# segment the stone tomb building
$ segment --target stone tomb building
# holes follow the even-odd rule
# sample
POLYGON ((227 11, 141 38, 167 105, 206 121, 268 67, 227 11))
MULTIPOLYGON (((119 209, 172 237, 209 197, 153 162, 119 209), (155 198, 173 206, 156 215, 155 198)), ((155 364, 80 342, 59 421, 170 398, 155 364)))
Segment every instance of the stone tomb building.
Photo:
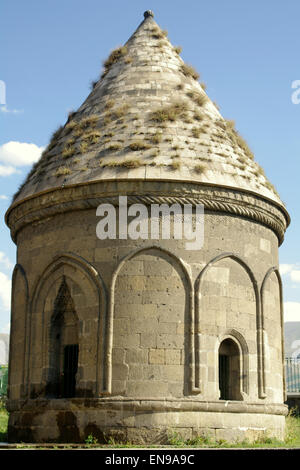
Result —
POLYGON ((278 246, 282 243, 289 216, 282 202, 231 121, 225 120, 200 84, 195 70, 180 59, 180 48, 173 47, 148 10, 144 20, 124 46, 113 51, 105 63, 102 75, 83 104, 53 136, 52 140, 16 195, 5 217, 17 247, 17 262, 13 275, 9 377, 9 441, 83 441, 91 433, 101 441, 107 437, 132 442, 166 442, 169 432, 178 431, 186 438, 207 433, 218 439, 254 438, 263 433, 283 439, 286 408, 284 398, 282 287, 278 269, 278 246), (96 208, 103 203, 113 204, 118 215, 119 195, 127 196, 127 204, 204 204, 204 246, 198 250, 186 250, 185 239, 98 239, 96 208))

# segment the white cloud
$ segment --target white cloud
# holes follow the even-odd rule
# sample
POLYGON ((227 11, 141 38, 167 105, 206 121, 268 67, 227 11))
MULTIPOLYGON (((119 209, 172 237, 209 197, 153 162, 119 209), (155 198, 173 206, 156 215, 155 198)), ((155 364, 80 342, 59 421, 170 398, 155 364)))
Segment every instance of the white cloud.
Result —
MULTIPOLYGON (((0 161, 11 166, 23 166, 30 165, 38 161, 44 148, 45 147, 39 147, 32 143, 25 143, 14 141, 10 141, 0 146, 0 161)), ((3 168, 8 168, 7 166, 3 168)))
POLYGON ((280 264, 279 269, 281 275, 283 275, 287 274, 291 272, 295 265, 291 264, 280 264))
POLYGON ((5 195, 0 195, 0 200, 8 200, 8 197, 5 195))
POLYGON ((300 302, 284 302, 284 321, 287 322, 289 321, 290 322, 300 321, 300 302))
POLYGON ((17 114, 25 112, 22 110, 12 109, 8 109, 6 105, 2 105, 1 107, 0 105, 0 111, 4 113, 10 113, 17 114))
POLYGON ((10 334, 10 322, 8 323, 3 327, 2 326, 1 333, 10 334))
POLYGON ((291 281, 296 282, 300 282, 300 270, 292 270, 290 273, 290 275, 291 281))
POLYGON ((4 253, 0 251, 0 263, 4 264, 7 269, 11 269, 13 268, 13 264, 5 254, 6 253, 4 253))
POLYGON ((297 264, 280 264, 279 269, 281 275, 287 275, 287 278, 291 281, 296 283, 300 283, 300 274, 299 263, 295 263, 297 264))
POLYGON ((10 175, 18 172, 15 167, 9 166, 0 165, 0 176, 10 176, 10 175))
POLYGON ((7 275, 1 272, 0 273, 0 298, 2 302, 4 310, 10 310, 11 296, 11 281, 7 275))

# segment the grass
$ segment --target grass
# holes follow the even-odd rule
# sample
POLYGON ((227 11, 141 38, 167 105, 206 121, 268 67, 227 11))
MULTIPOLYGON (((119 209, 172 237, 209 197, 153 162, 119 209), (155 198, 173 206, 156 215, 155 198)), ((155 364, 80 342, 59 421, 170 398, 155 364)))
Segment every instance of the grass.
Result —
POLYGON ((163 41, 159 41, 157 45, 159 49, 163 49, 163 48, 166 44, 166 42, 162 40, 163 41))
POLYGON ((104 108, 106 110, 110 109, 114 106, 115 102, 115 100, 111 99, 107 101, 106 102, 104 108))
POLYGON ((135 141, 130 144, 129 143, 129 147, 132 151, 136 151, 143 150, 151 148, 151 145, 143 141, 135 141))
POLYGON ((177 159, 176 160, 172 160, 174 161, 170 164, 170 167, 174 170, 179 170, 181 167, 181 163, 178 156, 179 155, 177 155, 173 157, 177 159))
POLYGON ((98 82, 98 80, 92 80, 90 83, 90 89, 93 90, 94 90, 94 89, 96 86, 98 82))
POLYGON ((201 121, 203 120, 203 115, 201 113, 197 112, 196 111, 193 117, 194 117, 194 120, 201 121))
POLYGON ((150 139, 153 144, 159 144, 162 140, 162 133, 160 132, 156 132, 158 133, 153 134, 150 139))
POLYGON ((206 95, 191 91, 192 92, 188 92, 187 95, 188 96, 192 99, 192 101, 200 107, 204 105, 207 101, 208 99, 206 95))
POLYGON ((90 128, 95 128, 99 118, 98 117, 97 115, 91 115, 83 119, 78 123, 80 128, 84 130, 90 128))
POLYGON ((286 436, 284 441, 280 441, 275 438, 268 437, 267 435, 257 439, 253 442, 247 441, 249 440, 237 441, 232 443, 222 439, 220 440, 214 440, 209 437, 200 436, 198 437, 186 440, 181 439, 175 432, 169 436, 169 443, 177 447, 226 448, 278 448, 282 447, 287 448, 300 448, 300 417, 293 416, 291 412, 286 419, 286 436))
POLYGON ((194 170, 197 174, 201 174, 204 173, 206 168, 204 164, 197 164, 196 166, 195 164, 194 170))
POLYGON ((73 156, 76 152, 75 147, 74 148, 73 143, 71 143, 68 141, 65 146, 62 152, 62 157, 65 158, 69 158, 73 156))
POLYGON ((200 137, 201 132, 201 128, 199 128, 193 127, 192 129, 192 133, 193 137, 198 138, 200 137))
POLYGON ((79 147, 80 151, 80 153, 83 153, 87 152, 87 151, 89 147, 88 143, 84 141, 85 142, 81 142, 79 147))
POLYGON ((108 138, 110 138, 114 136, 116 134, 113 132, 107 132, 109 133, 105 133, 103 136, 103 137, 108 138))
POLYGON ((112 65, 118 62, 122 57, 126 56, 127 52, 127 48, 126 46, 122 46, 113 50, 107 59, 106 59, 103 64, 104 68, 103 74, 102 72, 101 78, 103 78, 109 71, 112 65))
POLYGON ((215 121, 215 124, 219 127, 224 130, 226 130, 226 122, 221 119, 219 119, 215 121))
POLYGON ((154 149, 150 155, 148 156, 151 158, 155 158, 159 156, 159 151, 158 149, 154 149))
POLYGON ((129 105, 125 103, 117 108, 113 109, 111 109, 113 105, 109 102, 107 102, 105 108, 107 111, 104 116, 103 122, 104 126, 106 126, 112 122, 114 120, 119 120, 119 122, 121 122, 121 118, 123 118, 126 114, 129 108, 129 105))
POLYGON ((137 168, 141 166, 142 165, 140 161, 137 159, 129 159, 127 160, 120 161, 118 160, 113 160, 103 163, 102 161, 101 166, 102 167, 110 167, 115 168, 113 167, 126 168, 128 169, 133 168, 137 168))
POLYGON ((68 122, 65 127, 65 133, 67 134, 73 131, 78 125, 78 123, 77 122, 73 120, 73 121, 68 122))
POLYGON ((182 51, 182 47, 180 46, 176 46, 174 47, 173 48, 174 52, 178 54, 179 55, 180 55, 182 51))
POLYGON ((56 176, 58 177, 63 175, 67 175, 71 174, 71 170, 69 168, 65 167, 61 167, 56 170, 55 175, 56 176))
POLYGON ((195 68, 190 65, 186 64, 182 64, 180 69, 183 74, 187 77, 190 77, 194 79, 194 80, 198 80, 200 77, 199 73, 195 70, 195 68))
POLYGON ((137 168, 143 165, 141 163, 138 159, 130 159, 122 162, 120 166, 127 168, 137 168))
POLYGON ((152 38, 155 39, 162 39, 167 37, 168 35, 168 31, 166 30, 161 30, 157 27, 156 27, 152 29, 152 38))
POLYGON ((121 150, 122 146, 121 145, 117 143, 115 143, 111 144, 109 147, 108 146, 106 150, 111 151, 117 151, 121 150))
POLYGON ((188 108, 186 104, 183 102, 177 102, 166 107, 162 107, 153 112, 150 119, 155 122, 161 123, 167 121, 175 122, 178 118, 185 118, 186 116, 186 112, 188 108))
POLYGON ((233 143, 234 143, 241 148, 248 157, 253 160, 254 156, 247 143, 238 132, 235 128, 235 122, 232 120, 226 120, 226 125, 227 133, 233 143))
POLYGON ((133 58, 131 56, 127 56, 124 58, 124 62, 127 64, 129 64, 133 62, 133 58))
POLYGON ((128 110, 129 109, 129 105, 127 104, 123 104, 123 105, 119 107, 112 111, 112 116, 110 116, 114 119, 119 119, 119 118, 124 116, 128 110))
POLYGON ((8 417, 8 413, 4 407, 4 406, 0 401, 0 442, 6 442, 7 440, 7 435, 8 417))
POLYGON ((82 142, 86 142, 89 145, 95 144, 99 141, 100 135, 101 135, 99 131, 92 130, 92 131, 87 132, 82 135, 82 142))

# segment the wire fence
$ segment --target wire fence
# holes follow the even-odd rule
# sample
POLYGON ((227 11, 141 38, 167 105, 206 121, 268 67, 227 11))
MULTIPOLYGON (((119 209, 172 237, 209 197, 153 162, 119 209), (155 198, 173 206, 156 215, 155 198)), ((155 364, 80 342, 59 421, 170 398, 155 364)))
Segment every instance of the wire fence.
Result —
POLYGON ((289 357, 285 359, 286 375, 286 383, 287 393, 300 393, 300 358, 295 358, 289 357))

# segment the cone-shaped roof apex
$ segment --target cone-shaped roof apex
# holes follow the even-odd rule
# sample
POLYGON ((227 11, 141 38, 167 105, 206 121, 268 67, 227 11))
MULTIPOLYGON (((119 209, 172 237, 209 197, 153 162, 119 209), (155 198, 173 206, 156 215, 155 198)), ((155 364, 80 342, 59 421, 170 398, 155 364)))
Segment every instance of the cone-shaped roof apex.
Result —
POLYGON ((218 185, 251 191, 282 204, 276 192, 265 176, 263 171, 255 161, 246 143, 235 130, 233 121, 227 121, 221 115, 217 107, 206 95, 204 86, 199 83, 197 72, 180 58, 180 48, 172 46, 167 37, 167 32, 161 30, 154 20, 152 10, 144 13, 144 20, 123 47, 116 48, 104 63, 104 70, 99 80, 93 84, 93 89, 85 101, 76 112, 71 113, 65 125, 58 129, 38 163, 33 167, 24 184, 15 196, 16 201, 52 188, 108 179, 137 179, 187 181, 218 185))

